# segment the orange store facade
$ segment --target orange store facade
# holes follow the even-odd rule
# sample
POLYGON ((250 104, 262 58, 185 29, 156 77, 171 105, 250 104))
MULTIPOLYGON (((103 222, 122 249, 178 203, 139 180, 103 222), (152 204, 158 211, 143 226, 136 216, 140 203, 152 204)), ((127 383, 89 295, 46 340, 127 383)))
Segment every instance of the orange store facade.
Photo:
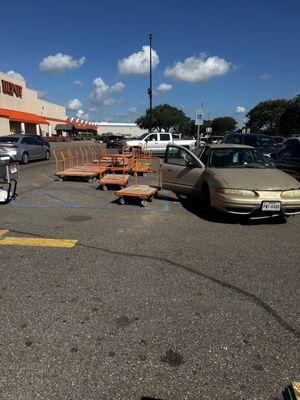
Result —
POLYGON ((67 136, 71 134, 76 134, 80 132, 88 132, 93 133, 97 130, 96 124, 86 121, 67 117, 65 107, 60 105, 43 100, 38 97, 38 92, 26 87, 26 82, 15 78, 14 76, 0 72, 0 136, 11 134, 35 134, 43 136, 50 136, 58 135, 67 136), (61 130, 55 130, 58 126, 61 130))

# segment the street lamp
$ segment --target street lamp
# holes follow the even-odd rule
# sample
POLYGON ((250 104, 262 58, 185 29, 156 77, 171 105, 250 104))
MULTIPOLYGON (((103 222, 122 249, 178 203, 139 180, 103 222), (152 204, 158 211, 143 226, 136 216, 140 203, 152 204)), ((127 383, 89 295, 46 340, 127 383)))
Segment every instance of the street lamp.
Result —
POLYGON ((149 96, 149 123, 150 127, 149 130, 151 133, 152 129, 152 33, 149 34, 150 53, 150 85, 147 91, 149 96))

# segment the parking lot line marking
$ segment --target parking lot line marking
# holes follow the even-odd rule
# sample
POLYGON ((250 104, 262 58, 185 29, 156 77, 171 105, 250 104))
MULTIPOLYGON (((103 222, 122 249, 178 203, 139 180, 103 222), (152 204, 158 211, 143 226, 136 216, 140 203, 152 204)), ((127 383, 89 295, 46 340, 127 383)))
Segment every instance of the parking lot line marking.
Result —
POLYGON ((4 235, 9 232, 8 230, 4 230, 0 229, 0 237, 4 235))
POLYGON ((3 239, 0 239, 0 245, 9 245, 20 246, 43 247, 50 247, 69 248, 73 248, 79 240, 69 240, 57 239, 39 238, 35 238, 13 237, 7 237, 3 239))

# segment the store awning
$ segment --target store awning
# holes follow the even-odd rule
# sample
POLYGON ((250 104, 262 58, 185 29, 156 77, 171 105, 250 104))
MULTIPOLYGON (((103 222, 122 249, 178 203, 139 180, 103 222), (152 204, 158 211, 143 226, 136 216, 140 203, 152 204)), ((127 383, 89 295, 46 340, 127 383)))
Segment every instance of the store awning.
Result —
POLYGON ((49 123, 46 119, 41 116, 34 114, 12 110, 0 108, 0 115, 3 117, 9 118, 10 121, 17 122, 29 123, 36 124, 40 124, 49 125, 49 123))
POLYGON ((72 131, 74 128, 74 126, 70 124, 57 124, 55 128, 56 131, 72 131))

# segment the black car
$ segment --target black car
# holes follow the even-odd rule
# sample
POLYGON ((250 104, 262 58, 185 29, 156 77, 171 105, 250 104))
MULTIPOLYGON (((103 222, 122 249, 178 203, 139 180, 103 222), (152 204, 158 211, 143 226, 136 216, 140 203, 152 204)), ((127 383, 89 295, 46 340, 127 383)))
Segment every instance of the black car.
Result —
POLYGON ((265 155, 270 156, 270 154, 278 151, 283 147, 277 143, 273 138, 267 135, 262 134, 232 133, 232 134, 228 134, 224 136, 223 143, 228 144, 241 144, 248 145, 254 147, 265 155))
POLYGON ((112 135, 105 137, 103 140, 104 143, 106 143, 106 147, 108 148, 119 147, 119 143, 124 139, 123 135, 112 135))
POLYGON ((284 148, 280 151, 271 155, 275 162, 276 168, 280 169, 289 174, 300 181, 300 141, 296 144, 292 144, 284 148))

